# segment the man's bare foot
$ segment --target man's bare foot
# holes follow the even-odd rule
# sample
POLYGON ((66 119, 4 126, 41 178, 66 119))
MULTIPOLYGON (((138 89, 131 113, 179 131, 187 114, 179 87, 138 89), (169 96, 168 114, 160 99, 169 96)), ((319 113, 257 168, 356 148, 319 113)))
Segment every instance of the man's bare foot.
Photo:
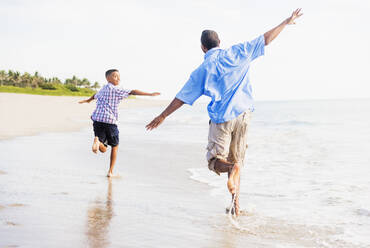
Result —
POLYGON ((240 213, 240 209, 238 200, 238 196, 236 194, 232 194, 232 198, 230 207, 228 208, 226 208, 226 213, 230 214, 236 217, 238 217, 240 213))
POLYGON ((92 151, 95 153, 97 153, 97 150, 98 152, 100 142, 98 137, 95 137, 94 140, 92 147, 92 151))
POLYGON ((111 177, 109 178, 113 177, 113 173, 112 172, 108 172, 107 177, 111 177))
MULTIPOLYGON (((251 215, 245 210, 239 210, 238 216, 246 216, 251 215)), ((227 215, 230 211, 229 207, 226 207, 225 212, 227 215)), ((234 208, 232 208, 231 213, 233 216, 234 212, 234 208)))

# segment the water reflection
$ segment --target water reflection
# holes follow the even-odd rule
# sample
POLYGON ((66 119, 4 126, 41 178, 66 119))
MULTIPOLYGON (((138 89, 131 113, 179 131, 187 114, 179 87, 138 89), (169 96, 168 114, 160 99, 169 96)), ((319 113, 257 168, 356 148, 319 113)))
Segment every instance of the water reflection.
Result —
POLYGON ((88 246, 94 248, 101 248, 108 247, 110 243, 109 238, 109 226, 113 215, 112 198, 112 182, 110 178, 108 178, 108 188, 107 192, 106 201, 103 201, 98 199, 94 202, 91 205, 88 209, 87 218, 87 233, 86 231, 88 242, 88 246))

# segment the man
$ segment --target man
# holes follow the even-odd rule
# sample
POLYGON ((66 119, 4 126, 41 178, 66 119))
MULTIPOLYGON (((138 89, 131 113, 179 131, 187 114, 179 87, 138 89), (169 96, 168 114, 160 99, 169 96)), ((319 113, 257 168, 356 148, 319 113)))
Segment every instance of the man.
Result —
POLYGON ((211 30, 206 30, 202 32, 201 39, 201 48, 205 54, 204 62, 191 74, 190 78, 171 103, 162 113, 146 126, 149 131, 159 126, 165 119, 168 116, 179 108, 185 103, 191 105, 202 95, 208 96, 212 99, 208 106, 208 112, 210 119, 209 133, 207 151, 208 168, 218 174, 223 173, 228 173, 228 177, 227 186, 232 196, 234 203, 232 211, 237 215, 239 214, 239 197, 240 175, 240 167, 243 163, 245 153, 247 146, 246 137, 250 119, 253 108, 253 102, 251 85, 249 79, 249 67, 251 62, 258 57, 264 54, 264 47, 277 37, 286 25, 295 24, 295 19, 301 16, 300 9, 296 9, 289 18, 285 19, 281 24, 255 39, 251 41, 235 45, 225 50, 219 48, 220 41, 216 32, 211 30))

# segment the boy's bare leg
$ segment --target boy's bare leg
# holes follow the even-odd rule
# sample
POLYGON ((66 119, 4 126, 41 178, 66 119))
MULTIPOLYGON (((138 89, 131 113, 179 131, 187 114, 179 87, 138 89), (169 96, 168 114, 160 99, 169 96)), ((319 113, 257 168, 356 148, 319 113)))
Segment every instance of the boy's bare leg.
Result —
POLYGON ((100 142, 98 137, 95 137, 94 140, 92 148, 92 151, 95 153, 97 153, 98 150, 103 153, 105 153, 107 149, 107 148, 104 144, 100 142))
POLYGON ((234 207, 235 205, 235 212, 236 216, 238 216, 240 212, 239 198, 240 194, 240 173, 237 173, 236 178, 237 185, 236 186, 235 204, 234 207))
POLYGON ((113 147, 112 147, 111 151, 110 162, 110 167, 108 172, 107 177, 109 177, 113 176, 113 170, 116 160, 118 149, 118 145, 113 147))
POLYGON ((107 150, 107 148, 103 143, 99 142, 100 143, 99 146, 99 150, 101 153, 105 153, 107 150))
POLYGON ((99 149, 100 143, 99 138, 96 136, 95 135, 92 147, 92 151, 95 153, 97 153, 98 149, 99 149))
POLYGON ((224 173, 227 172, 228 174, 228 180, 227 185, 228 189, 231 194, 235 194, 236 193, 239 182, 238 175, 239 177, 239 164, 237 163, 231 163, 223 160, 217 159, 214 167, 216 171, 220 173, 224 173))

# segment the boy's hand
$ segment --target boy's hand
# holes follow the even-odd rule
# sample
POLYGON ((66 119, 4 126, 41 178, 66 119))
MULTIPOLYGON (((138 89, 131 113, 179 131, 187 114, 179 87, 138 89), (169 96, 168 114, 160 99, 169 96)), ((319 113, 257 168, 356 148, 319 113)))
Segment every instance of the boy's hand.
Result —
POLYGON ((161 94, 158 92, 153 92, 155 93, 151 93, 150 96, 157 96, 161 94))
POLYGON ((151 130, 158 127, 165 119, 166 118, 162 115, 160 115, 158 116, 151 121, 146 127, 147 130, 151 130))
POLYGON ((82 100, 78 102, 80 104, 85 103, 89 103, 89 101, 87 100, 82 100))

